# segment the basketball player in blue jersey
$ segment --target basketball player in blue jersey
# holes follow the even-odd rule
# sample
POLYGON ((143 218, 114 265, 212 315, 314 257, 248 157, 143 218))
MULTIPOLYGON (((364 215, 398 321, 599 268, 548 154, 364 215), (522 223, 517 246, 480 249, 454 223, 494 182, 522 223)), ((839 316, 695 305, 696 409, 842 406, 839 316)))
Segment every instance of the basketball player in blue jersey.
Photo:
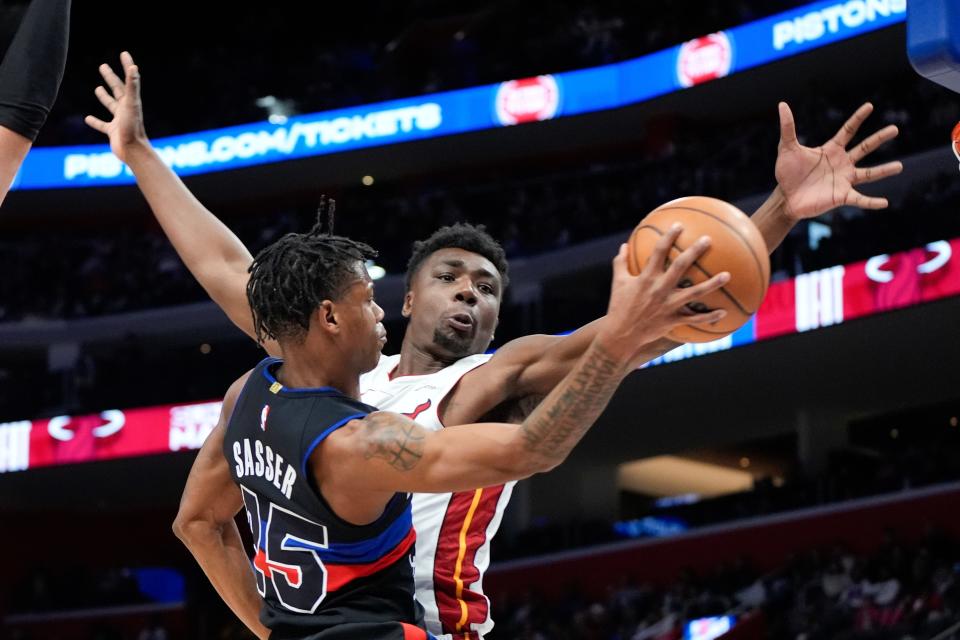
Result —
MULTIPOLYGON (((399 356, 382 357, 376 369, 361 379, 362 400, 382 408, 418 416, 417 421, 432 429, 490 419, 518 423, 532 404, 552 390, 589 346, 606 320, 602 318, 565 337, 530 335, 505 344, 493 356, 483 355, 491 343, 508 277, 504 250, 483 231, 465 224, 444 228, 416 246, 408 268, 403 314, 410 319, 399 356)), ((86 122, 109 137, 114 154, 129 165, 160 224, 189 269, 212 298, 244 332, 256 336, 246 292, 251 255, 229 229, 199 203, 152 149, 144 128, 139 95, 139 75, 130 54, 122 54, 125 82, 104 65, 100 68, 109 89, 97 88, 97 95, 113 117, 108 123, 89 116, 86 122)), ((489 545, 510 495, 510 484, 441 496, 415 494, 414 520, 417 531, 417 596, 427 609, 428 629, 445 640, 477 640, 492 627, 489 604, 482 590, 482 576, 489 563, 489 545)), ((780 103, 781 137, 776 166, 777 189, 752 217, 771 251, 776 248, 797 222, 845 204, 875 210, 887 206, 886 199, 862 196, 854 186, 900 173, 899 161, 864 169, 855 165, 879 146, 897 135, 897 127, 887 126, 846 150, 873 107, 863 105, 826 144, 811 148, 799 144, 790 107, 780 103)), ((678 345, 662 338, 646 346, 643 360, 651 359, 678 345)), ((275 341, 264 341, 267 352, 279 354, 275 341)))
POLYGON ((421 629, 423 610, 414 598, 414 541, 410 492, 451 492, 501 484, 546 471, 561 463, 606 406, 618 384, 643 360, 643 347, 679 324, 709 322, 723 318, 722 310, 690 317, 686 304, 730 281, 726 271, 688 289, 678 288, 679 281, 709 244, 703 239, 664 266, 680 228, 664 234, 643 271, 635 277, 627 273, 625 244, 616 257, 608 318, 569 373, 521 424, 468 424, 433 432, 399 413, 381 412, 359 401, 359 375, 376 367, 386 336, 364 261, 377 255, 366 245, 320 232, 320 221, 308 234, 289 234, 260 253, 252 264, 247 293, 258 338, 276 340, 283 358, 268 358, 234 384, 225 396, 221 420, 203 446, 188 479, 174 527, 226 602, 260 638, 396 640, 433 637, 421 629), (252 572, 232 518, 245 507, 255 546, 252 572))
POLYGON ((0 65, 0 203, 1 205, 23 161, 36 138, 56 98, 64 71, 67 53, 71 0, 32 0, 0 65))

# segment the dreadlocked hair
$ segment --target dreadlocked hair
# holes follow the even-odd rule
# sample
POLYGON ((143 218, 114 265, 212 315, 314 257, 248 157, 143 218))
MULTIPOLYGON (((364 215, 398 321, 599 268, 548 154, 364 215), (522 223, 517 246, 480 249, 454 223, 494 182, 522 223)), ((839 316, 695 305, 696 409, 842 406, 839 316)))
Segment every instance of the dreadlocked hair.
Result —
POLYGON ((485 226, 459 222, 452 225, 442 227, 426 239, 414 243, 412 255, 408 263, 405 278, 405 286, 408 291, 414 277, 425 260, 436 251, 448 248, 458 248, 478 254, 489 260, 499 271, 504 289, 509 285, 508 264, 503 247, 491 236, 486 231, 485 226))
POLYGON ((334 200, 323 197, 319 205, 316 224, 306 233, 289 233, 259 252, 248 270, 250 274, 246 292, 253 315, 254 328, 259 344, 267 339, 282 340, 302 340, 309 328, 311 316, 324 300, 337 300, 344 292, 344 287, 357 276, 356 263, 377 257, 377 252, 367 244, 332 234, 335 206, 334 200), (323 231, 324 221, 328 229, 323 231))

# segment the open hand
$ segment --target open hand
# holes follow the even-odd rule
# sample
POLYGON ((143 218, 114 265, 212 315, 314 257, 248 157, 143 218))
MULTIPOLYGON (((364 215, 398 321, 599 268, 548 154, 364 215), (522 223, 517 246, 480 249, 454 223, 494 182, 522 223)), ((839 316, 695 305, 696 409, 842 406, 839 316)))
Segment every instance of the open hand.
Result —
POLYGON ((848 146, 865 120, 874 111, 871 103, 865 103, 848 119, 834 137, 821 146, 812 148, 801 145, 797 138, 793 114, 786 102, 780 102, 779 107, 781 133, 775 170, 776 179, 786 201, 786 215, 795 221, 814 217, 842 205, 854 206, 866 209, 880 209, 888 206, 887 198, 866 196, 855 189, 857 185, 877 181, 900 173, 904 167, 900 161, 894 161, 873 167, 859 168, 855 165, 880 146, 898 135, 898 127, 889 125, 874 133, 848 151, 848 146))
POLYGON ((129 52, 123 52, 119 58, 126 80, 121 80, 108 64, 102 64, 99 70, 109 90, 101 86, 96 87, 95 95, 113 117, 108 123, 91 115, 86 116, 84 123, 109 137, 111 149, 120 160, 125 162, 127 151, 135 145, 148 143, 144 125, 140 92, 140 78, 138 68, 129 52))

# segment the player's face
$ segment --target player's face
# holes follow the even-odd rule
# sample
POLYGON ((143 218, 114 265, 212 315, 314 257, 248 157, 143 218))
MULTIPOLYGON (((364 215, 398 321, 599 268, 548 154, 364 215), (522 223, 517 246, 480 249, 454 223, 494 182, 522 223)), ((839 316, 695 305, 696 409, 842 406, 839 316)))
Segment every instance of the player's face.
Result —
POLYGON ((482 352, 488 348, 497 324, 502 293, 502 281, 499 271, 488 259, 478 254, 458 248, 437 250, 424 261, 414 278, 404 303, 404 315, 410 318, 409 331, 414 344, 429 352, 444 358, 455 359, 482 352))
POLYGON ((361 372, 369 371, 376 366, 382 348, 386 342, 386 332, 382 322, 385 311, 374 301, 374 285, 362 264, 358 264, 358 279, 350 285, 337 303, 341 326, 342 336, 350 358, 361 372))

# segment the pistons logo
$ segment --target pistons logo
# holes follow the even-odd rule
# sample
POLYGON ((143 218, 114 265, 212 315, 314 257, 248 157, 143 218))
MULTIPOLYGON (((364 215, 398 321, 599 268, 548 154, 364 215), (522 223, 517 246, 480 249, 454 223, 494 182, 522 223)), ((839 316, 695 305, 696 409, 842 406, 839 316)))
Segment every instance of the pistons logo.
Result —
POLYGON ((553 119, 558 113, 560 102, 560 89, 554 75, 542 75, 535 77, 504 82, 499 86, 495 99, 495 111, 498 122, 505 126, 553 119))
POLYGON ((733 59, 733 48, 730 39, 724 31, 712 34, 691 40, 681 45, 678 56, 677 67, 677 77, 681 86, 688 87, 727 76, 731 70, 733 59))

